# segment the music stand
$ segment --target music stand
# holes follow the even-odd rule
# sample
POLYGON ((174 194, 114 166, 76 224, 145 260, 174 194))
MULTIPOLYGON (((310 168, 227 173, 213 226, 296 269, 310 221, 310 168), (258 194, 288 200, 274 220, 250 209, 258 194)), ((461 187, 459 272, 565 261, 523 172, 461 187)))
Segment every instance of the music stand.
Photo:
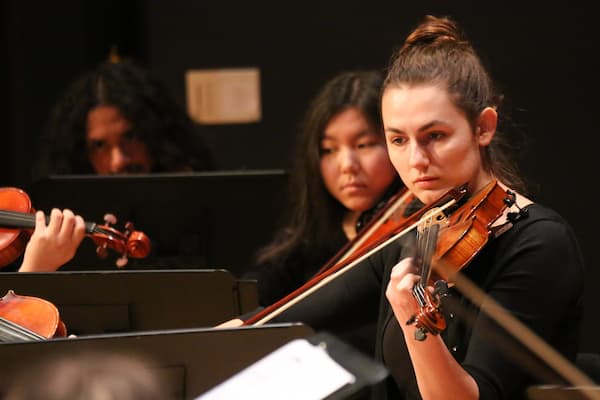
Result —
POLYGON ((303 324, 272 324, 258 327, 245 327, 233 329, 191 329, 156 331, 122 334, 93 335, 71 339, 55 339, 44 341, 31 341, 0 344, 0 359, 10 367, 0 375, 0 387, 8 387, 17 373, 26 373, 34 363, 50 359, 54 356, 89 352, 118 353, 144 356, 154 361, 152 366, 167 381, 176 399, 192 399, 284 344, 293 339, 307 337, 315 332, 303 324))
POLYGON ((293 398, 314 399, 341 400, 365 398, 371 387, 384 381, 389 373, 383 365, 358 351, 336 337, 326 332, 321 332, 307 338, 287 343, 208 391, 200 395, 196 400, 210 400, 243 397, 250 400, 262 400, 288 398, 293 392, 293 398))
MULTIPOLYGON (((127 269, 146 268, 200 268, 213 267, 226 268, 239 278, 252 267, 256 250, 271 240, 286 203, 288 175, 284 170, 247 170, 194 173, 172 173, 108 176, 86 175, 60 175, 48 177, 33 183, 30 195, 35 208, 48 212, 52 208, 70 208, 90 222, 103 223, 104 214, 112 212, 118 219, 115 229, 121 230, 124 223, 130 220, 136 230, 144 232, 152 241, 152 253, 145 259, 130 259, 127 269)), ((94 243, 90 240, 84 240, 74 259, 60 269, 65 270, 80 270, 115 269, 116 254, 110 254, 106 261, 96 256, 94 243)))
MULTIPOLYGON (((225 270, 195 270, 77 271, 60 271, 48 273, 2 273, 0 281, 0 297, 12 288, 16 294, 42 298, 51 302, 57 307, 69 333, 79 335, 167 329, 210 327, 240 314, 242 306, 236 281, 231 273, 225 270)), ((246 292, 246 299, 251 296, 246 292)))

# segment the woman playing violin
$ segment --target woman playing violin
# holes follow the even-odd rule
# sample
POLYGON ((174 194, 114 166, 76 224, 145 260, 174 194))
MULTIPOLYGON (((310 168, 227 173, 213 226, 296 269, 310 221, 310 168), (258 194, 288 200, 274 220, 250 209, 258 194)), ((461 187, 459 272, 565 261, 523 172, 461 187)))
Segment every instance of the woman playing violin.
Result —
MULTIPOLYGON (((317 291, 280 314, 274 321, 303 321, 314 328, 339 332, 378 315, 377 355, 391 371, 391 377, 375 398, 472 399, 512 399, 522 397, 527 386, 535 382, 534 377, 517 363, 495 334, 503 334, 488 315, 452 286, 449 295, 464 307, 446 309, 446 330, 417 340, 415 323, 408 323, 421 309, 412 289, 420 278, 410 244, 413 230, 317 291), (467 310, 472 319, 456 318, 460 310, 467 310)), ((476 53, 451 19, 428 16, 408 37, 392 59, 382 91, 381 106, 386 142, 391 161, 402 180, 416 197, 428 205, 453 188, 468 183, 468 193, 474 194, 496 179, 502 189, 522 192, 523 181, 510 161, 498 125, 499 100, 489 76, 476 53)), ((484 291, 488 299, 494 300, 569 359, 575 359, 581 316, 584 266, 575 236, 568 224, 555 212, 517 193, 494 224, 489 241, 460 272, 484 291)))
POLYGON ((85 223, 82 217, 74 214, 70 209, 61 210, 57 209, 51 209, 50 218, 47 225, 43 211, 36 212, 36 219, 35 228, 27 244, 23 257, 19 272, 45 272, 54 271, 73 258, 80 244, 85 236, 85 223))

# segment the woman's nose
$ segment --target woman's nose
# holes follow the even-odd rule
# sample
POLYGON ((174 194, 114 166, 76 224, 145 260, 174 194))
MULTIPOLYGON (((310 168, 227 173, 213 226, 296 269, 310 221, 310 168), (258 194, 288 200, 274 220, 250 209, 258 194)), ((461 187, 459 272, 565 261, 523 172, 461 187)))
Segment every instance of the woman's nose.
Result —
POLYGON ((111 173, 115 174, 125 172, 126 168, 129 163, 130 159, 120 146, 115 146, 111 149, 110 156, 110 167, 111 173))
POLYGON ((419 144, 413 144, 411 147, 409 159, 409 167, 419 168, 424 167, 429 165, 429 158, 425 148, 419 144))
POLYGON ((342 149, 339 153, 339 158, 340 168, 342 172, 355 172, 359 167, 360 161, 359 163, 358 155, 355 150, 349 149, 342 149))

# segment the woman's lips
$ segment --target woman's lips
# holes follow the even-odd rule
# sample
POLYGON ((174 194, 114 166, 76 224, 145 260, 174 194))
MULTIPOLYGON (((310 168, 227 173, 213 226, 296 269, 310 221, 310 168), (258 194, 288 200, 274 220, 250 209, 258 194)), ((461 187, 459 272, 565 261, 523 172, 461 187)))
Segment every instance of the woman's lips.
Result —
POLYGON ((413 182, 416 187, 423 189, 430 189, 434 187, 435 186, 438 179, 433 177, 423 177, 417 179, 413 182))
POLYGON ((362 190, 366 188, 366 185, 359 183, 348 183, 350 184, 345 184, 341 186, 342 191, 355 191, 362 190))

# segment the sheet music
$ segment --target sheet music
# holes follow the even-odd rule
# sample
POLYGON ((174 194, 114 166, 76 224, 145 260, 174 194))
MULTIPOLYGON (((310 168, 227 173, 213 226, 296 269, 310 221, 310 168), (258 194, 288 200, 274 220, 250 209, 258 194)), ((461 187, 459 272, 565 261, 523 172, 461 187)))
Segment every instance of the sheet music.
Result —
POLYGON ((296 339, 281 347, 222 383, 195 399, 196 400, 208 400, 233 399, 237 398, 266 400, 271 399, 283 399, 320 400, 330 395, 342 387, 355 381, 355 377, 331 358, 324 348, 313 345, 304 339, 296 339))

